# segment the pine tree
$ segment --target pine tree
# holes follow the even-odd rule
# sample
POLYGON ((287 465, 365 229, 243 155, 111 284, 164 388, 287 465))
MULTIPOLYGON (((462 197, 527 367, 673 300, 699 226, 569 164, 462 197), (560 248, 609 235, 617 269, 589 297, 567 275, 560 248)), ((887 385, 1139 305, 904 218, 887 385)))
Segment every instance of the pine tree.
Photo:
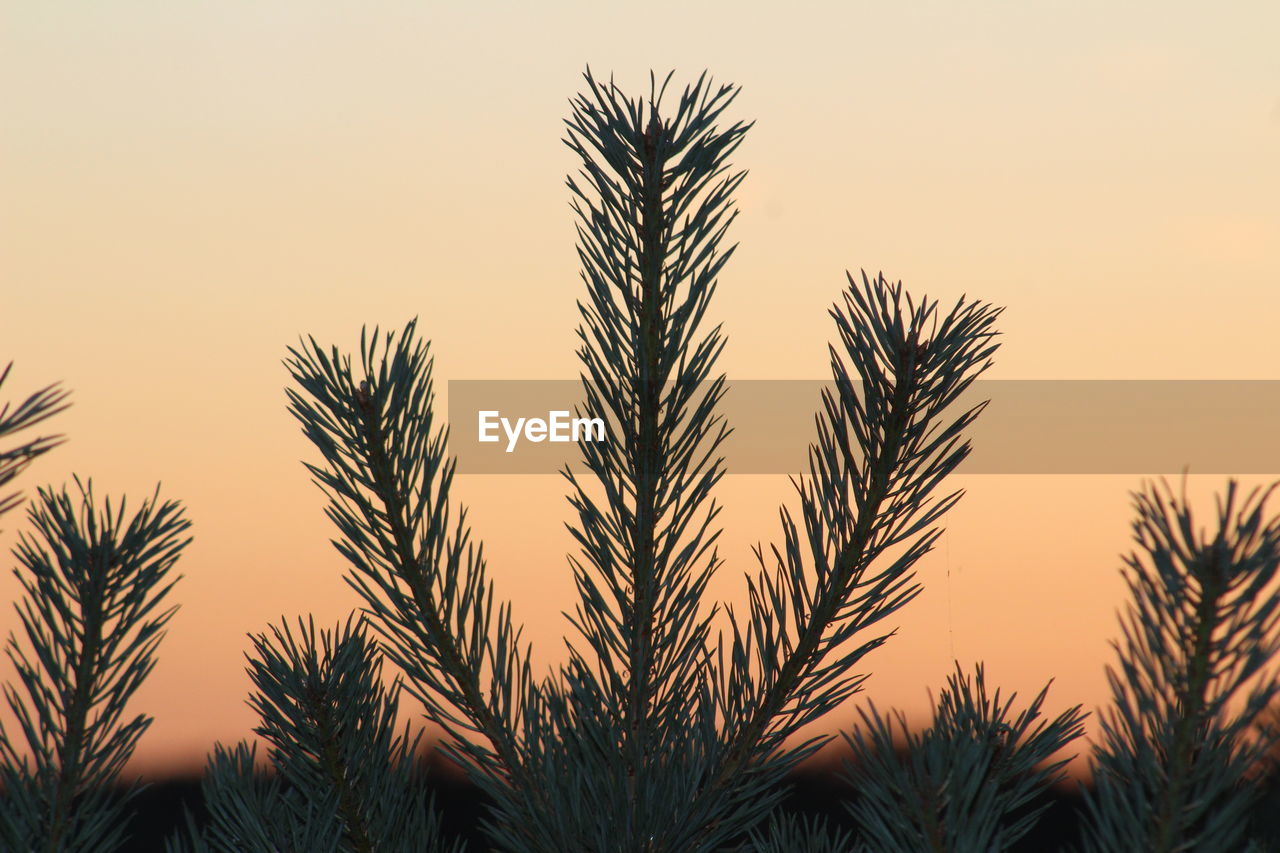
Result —
POLYGON ((861 689, 858 666, 893 633, 879 625, 920 591, 911 569, 941 533, 933 525, 961 496, 933 492, 970 450, 963 434, 983 406, 947 418, 945 411, 990 363, 997 309, 961 299, 948 314, 879 277, 855 279, 832 313, 840 343, 830 348, 834 384, 824 395, 807 476, 795 481, 800 516, 781 510, 783 543, 758 557, 745 617, 726 611, 730 635, 712 635, 718 608, 704 601, 708 581, 719 565, 713 491, 725 472, 720 450, 728 428, 716 411, 726 380, 714 370, 725 337, 703 324, 718 275, 734 250, 718 247, 735 215, 729 201, 745 173, 726 174, 725 162, 748 128, 738 123, 721 132, 715 124, 737 91, 696 82, 667 116, 655 80, 647 102, 625 100, 615 86, 598 85, 587 71, 588 94, 576 99, 565 142, 582 157, 581 181, 571 177, 586 292, 579 332, 585 414, 617 425, 608 442, 581 442, 584 474, 566 470, 579 553, 570 560, 579 592, 568 663, 541 681, 534 678, 512 616, 487 579, 483 551, 449 494, 454 472, 443 429, 433 429, 431 362, 412 322, 403 333, 362 335, 359 364, 310 340, 291 352, 291 408, 324 460, 310 469, 325 492, 355 587, 391 661, 405 674, 406 688, 447 735, 444 748, 496 802, 488 831, 495 846, 516 850, 711 850, 738 843, 777 806, 784 774, 824 743, 818 737, 793 745, 790 737, 861 689))

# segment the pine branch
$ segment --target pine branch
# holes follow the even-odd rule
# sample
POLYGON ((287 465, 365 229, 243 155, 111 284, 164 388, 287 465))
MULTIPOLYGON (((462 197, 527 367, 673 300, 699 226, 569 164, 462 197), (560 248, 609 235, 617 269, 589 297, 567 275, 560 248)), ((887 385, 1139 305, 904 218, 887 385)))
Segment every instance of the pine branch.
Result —
POLYGON ((744 849, 750 853, 826 853, 844 853, 855 850, 859 853, 866 853, 866 849, 858 845, 853 836, 846 830, 831 827, 826 819, 819 817, 801 818, 775 811, 763 825, 751 831, 748 843, 744 849))
POLYGON ((984 853, 1009 849, 1030 831, 1047 804, 1037 801, 1048 788, 1065 778, 1066 759, 1046 764, 1052 756, 1083 733, 1083 714, 1077 705, 1047 723, 1040 718, 1047 685, 1022 713, 1011 714, 1015 693, 1002 703, 998 689, 989 699, 981 664, 972 680, 958 668, 940 697, 933 726, 921 733, 911 733, 901 712, 896 716, 906 756, 895 742, 893 719, 879 716, 873 705, 870 712, 859 710, 867 731, 844 736, 854 755, 845 770, 860 796, 849 808, 860 824, 863 843, 881 853, 936 851, 943 853, 984 853))
POLYGON ((22 567, 14 570, 26 594, 17 609, 26 639, 26 649, 11 633, 6 651, 17 670, 20 686, 6 685, 5 694, 31 753, 31 760, 0 730, 0 758, 6 794, 0 824, 5 850, 108 851, 123 844, 123 807, 136 788, 117 799, 108 790, 152 720, 143 714, 125 721, 125 705, 154 667, 156 649, 177 606, 159 609, 176 580, 168 574, 189 540, 180 538, 190 525, 175 501, 157 505, 158 494, 126 522, 124 500, 113 510, 110 499, 99 509, 91 486, 77 483, 81 493, 76 506, 66 491, 39 490, 40 503, 28 511, 36 535, 23 534, 14 551, 22 567))
POLYGON ((800 526, 785 508, 780 512, 785 543, 771 551, 775 569, 768 572, 762 549, 756 551, 762 570, 749 584, 750 616, 744 628, 730 613, 733 633, 729 664, 721 663, 720 701, 726 721, 725 753, 712 787, 738 784, 749 773, 757 790, 772 784, 826 741, 816 737, 784 750, 786 739, 860 690, 866 676, 852 672, 865 655, 882 645, 894 632, 865 635, 918 594, 912 567, 931 547, 942 530, 929 527, 961 498, 959 491, 934 502, 931 492, 970 452, 962 434, 987 404, 978 404, 943 426, 943 412, 991 364, 993 323, 1002 310, 961 299, 945 318, 937 320, 937 304, 924 299, 918 308, 899 284, 890 286, 881 275, 873 283, 863 274, 861 288, 851 281, 842 306, 832 309, 842 347, 830 347, 835 390, 823 392, 824 411, 818 416, 818 443, 810 449, 810 476, 795 483, 801 504, 800 526), (881 569, 873 566, 887 550, 907 542, 904 552, 881 569), (864 400, 855 392, 853 372, 860 378, 864 400))
POLYGON ((333 791, 319 799, 309 799, 285 787, 279 775, 270 775, 256 767, 256 748, 241 742, 230 750, 218 743, 209 759, 201 789, 209 818, 204 827, 198 827, 191 813, 187 811, 185 828, 166 840, 165 853, 328 853, 341 853, 342 833, 333 791))
POLYGON ((383 687, 380 655, 361 623, 348 622, 318 636, 313 622, 299 620, 296 636, 287 624, 254 637, 248 667, 256 690, 248 702, 260 716, 256 731, 269 745, 269 758, 276 775, 273 781, 254 771, 251 752, 242 747, 231 753, 222 751, 210 768, 206 784, 212 819, 204 833, 188 833, 188 846, 235 850, 309 838, 308 845, 297 850, 330 849, 344 853, 389 853, 397 851, 445 850, 435 809, 415 759, 419 738, 395 732, 400 683, 383 687))
POLYGON ((495 596, 486 575, 482 547, 472 542, 464 508, 453 521, 449 493, 456 464, 446 455, 447 430, 434 430, 432 363, 412 321, 401 334, 362 334, 360 375, 334 346, 328 354, 311 338, 285 362, 301 390, 288 389, 291 410, 324 459, 325 466, 306 465, 330 501, 326 512, 341 536, 333 544, 353 567, 346 580, 358 593, 391 661, 405 673, 407 691, 424 704, 428 717, 445 729, 444 752, 467 768, 487 792, 521 814, 520 833, 537 821, 533 805, 544 795, 529 777, 519 733, 527 718, 539 714, 539 687, 531 680, 527 652, 520 649, 520 632, 512 624, 510 605, 500 604, 494 619, 495 596))
MULTIPOLYGON (((0 406, 0 438, 5 437, 31 427, 67 409, 70 405, 66 401, 70 395, 69 391, 61 390, 56 383, 34 393, 11 410, 9 403, 0 406)), ((6 486, 22 472, 34 459, 62 443, 66 439, 57 435, 38 437, 9 450, 0 450, 0 487, 6 486)), ((20 494, 16 493, 0 497, 0 515, 19 505, 22 499, 20 494)), ((0 373, 0 387, 4 384, 12 367, 12 362, 0 373)))
POLYGON ((1102 719, 1102 743, 1094 762, 1094 789, 1088 793, 1085 849, 1096 851, 1148 850, 1158 853, 1180 850, 1231 851, 1245 847, 1248 812, 1260 791, 1248 780, 1249 772, 1277 741, 1277 731, 1255 726, 1270 703, 1280 695, 1280 680, 1271 664, 1280 646, 1280 603, 1275 584, 1280 562, 1280 517, 1264 522, 1265 503, 1277 486, 1239 498, 1236 481, 1229 481, 1225 498, 1217 501, 1217 529, 1210 538, 1196 531, 1185 493, 1176 500, 1167 483, 1135 494, 1134 534, 1141 550, 1126 557, 1125 578, 1133 598, 1121 620, 1122 641, 1115 644, 1120 668, 1107 667, 1114 705, 1102 719))
POLYGON ((682 94, 673 119, 662 117, 662 96, 654 79, 648 103, 626 100, 615 85, 599 86, 587 70, 589 95, 576 99, 565 143, 582 157, 584 185, 568 178, 578 219, 578 252, 590 299, 578 305, 584 322, 578 331, 586 400, 580 412, 614 424, 608 441, 580 443, 590 483, 566 469, 576 521, 569 528, 581 548, 581 559, 571 558, 580 601, 570 619, 594 655, 592 662, 572 642, 563 684, 575 697, 566 736, 583 739, 589 726, 603 750, 622 754, 618 778, 626 790, 605 792, 599 782, 581 795, 608 800, 612 810, 585 810, 587 821, 612 820, 615 849, 684 849, 697 823, 687 805, 697 766, 715 746, 714 705, 706 688, 710 613, 698 609, 707 583, 720 562, 714 547, 720 531, 711 527, 719 511, 709 495, 725 472, 718 451, 729 430, 715 410, 724 392, 724 377, 713 370, 725 342, 717 326, 705 334, 699 330, 719 272, 734 250, 718 252, 718 244, 735 216, 728 199, 746 174, 740 172, 712 184, 749 127, 739 123, 722 133, 712 124, 737 94, 729 85, 713 92, 702 77, 682 94))

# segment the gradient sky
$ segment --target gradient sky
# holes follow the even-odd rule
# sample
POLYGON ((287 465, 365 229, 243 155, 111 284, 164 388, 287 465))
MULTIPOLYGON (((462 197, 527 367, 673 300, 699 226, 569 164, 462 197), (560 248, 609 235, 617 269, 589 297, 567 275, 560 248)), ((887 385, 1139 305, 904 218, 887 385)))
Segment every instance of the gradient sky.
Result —
MULTIPOLYGON (((15 361, 7 400, 58 379, 74 391, 74 407, 55 422, 71 441, 29 469, 24 488, 90 475, 101 492, 145 497, 156 487, 187 504, 196 539, 181 562, 176 615, 155 671, 132 706, 156 715, 133 766, 149 774, 200 765, 215 740, 236 741, 251 729, 243 637, 285 614, 334 622, 353 606, 317 491, 299 461, 316 457, 285 408, 285 348, 305 332, 349 348, 364 323, 398 328, 414 315, 433 344, 438 378, 571 378, 579 281, 566 176, 577 164, 560 138, 585 65, 634 96, 646 93, 651 67, 681 89, 702 71, 743 87, 727 118, 757 121, 732 163, 749 170, 729 240, 738 241, 711 312, 730 338, 720 365, 730 378, 823 378, 830 304, 860 266, 951 304, 962 293, 1007 307, 994 378, 1278 378, 1280 286, 1280 4, 1258 3, 806 3, 570 3, 276 2, 119 2, 104 4, 3 3, 0 28, 0 362, 15 361)), ((986 662, 991 681, 1026 696, 1054 677, 1047 709, 1102 703, 1116 608, 1123 603, 1119 553, 1130 551, 1129 495, 1139 476, 970 476, 938 549, 919 564, 926 591, 903 613, 901 634, 868 660, 867 698, 926 720, 926 689, 939 690, 955 659, 986 662)), ((511 598, 542 663, 557 662, 572 592, 562 484, 557 477, 464 477, 458 484, 502 595, 511 598)), ((775 536, 777 503, 791 495, 784 476, 726 480, 724 567, 713 592, 736 601, 754 542, 775 536)), ((1191 477, 1191 492, 1203 509, 1225 477, 1191 477)), ((24 517, 8 515, 0 544, 6 556, 24 517)), ((828 730, 853 722, 853 706, 829 720, 828 730)), ((5 573, 0 598, 11 599, 18 587, 5 573)), ((6 608, 0 630, 17 627, 6 608)))

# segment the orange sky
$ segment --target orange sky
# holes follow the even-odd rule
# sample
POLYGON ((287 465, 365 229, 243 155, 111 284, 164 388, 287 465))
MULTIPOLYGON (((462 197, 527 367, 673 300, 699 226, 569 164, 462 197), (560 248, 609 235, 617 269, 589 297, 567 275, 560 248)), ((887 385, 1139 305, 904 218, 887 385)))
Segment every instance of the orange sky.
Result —
MULTIPOLYGON (((471 4, 267 2, 207 5, 125 1, 95 8, 6 3, 0 28, 0 362, 15 361, 8 398, 58 379, 74 391, 74 407, 55 424, 72 439, 29 471, 24 488, 88 474, 101 492, 146 497, 156 484, 187 505, 196 539, 180 563, 179 613, 134 707, 157 716, 134 761, 146 773, 199 764, 214 741, 242 738, 254 723, 245 702, 244 633, 308 611, 331 623, 352 607, 318 493, 298 460, 315 457, 285 408, 285 348, 304 332, 349 347, 363 322, 396 328, 415 315, 434 346, 438 379, 573 377, 578 273, 565 175, 577 165, 560 137, 584 65, 640 95, 652 67, 682 86, 701 71, 744 88, 727 118, 757 121, 732 163, 749 170, 730 237, 741 246, 722 274, 712 315, 729 333, 721 368, 734 378, 810 379, 826 375, 827 308, 844 287, 844 269, 880 271, 948 304, 963 293, 1006 307, 994 378, 1275 378, 1280 356, 1280 62, 1274 49, 1280 9, 1275 3, 1181 3, 887 4, 650 4, 643 15, 595 3, 471 4)), ((903 614, 901 634, 873 656, 866 697, 924 720, 926 687, 938 691, 955 658, 986 661, 992 682, 1028 695, 1053 676, 1048 710, 1103 701, 1115 609, 1123 600, 1118 554, 1129 549, 1129 493, 1140 477, 966 475, 953 482, 970 493, 945 521, 950 533, 919 568, 927 589, 903 614)), ((489 552, 491 571, 547 663, 557 661, 572 591, 562 483, 555 476, 463 477, 456 488, 489 552)), ((734 476, 723 486, 726 564, 714 592, 735 600, 755 542, 773 537, 785 476, 734 476)), ((1192 477, 1201 506, 1225 478, 1192 477)), ((0 538, 6 556, 23 517, 12 513, 0 538)), ((0 596, 11 600, 17 584, 5 573, 0 596)), ((0 631, 17 626, 12 610, 2 610, 0 631)))

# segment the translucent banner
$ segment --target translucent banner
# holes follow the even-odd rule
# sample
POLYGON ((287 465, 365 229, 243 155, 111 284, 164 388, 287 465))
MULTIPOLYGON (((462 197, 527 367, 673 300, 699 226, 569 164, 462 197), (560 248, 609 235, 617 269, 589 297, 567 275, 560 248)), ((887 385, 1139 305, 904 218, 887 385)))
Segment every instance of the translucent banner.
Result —
MULTIPOLYGON (((987 399, 990 403, 969 431, 974 451, 956 472, 968 474, 1174 474, 1280 474, 1280 380, 978 380, 943 413, 944 424, 987 399)), ((624 441, 618 418, 630 413, 605 413, 597 418, 586 410, 584 385, 578 380, 457 380, 448 382, 450 450, 457 457, 459 474, 549 474, 582 467, 581 441, 624 441)), ((719 449, 728 474, 794 474, 808 471, 807 451, 816 438, 815 414, 822 409, 821 393, 834 387, 830 380, 727 380, 717 409, 732 432, 719 449)), ((709 383, 693 391, 695 398, 711 391, 709 383)))

